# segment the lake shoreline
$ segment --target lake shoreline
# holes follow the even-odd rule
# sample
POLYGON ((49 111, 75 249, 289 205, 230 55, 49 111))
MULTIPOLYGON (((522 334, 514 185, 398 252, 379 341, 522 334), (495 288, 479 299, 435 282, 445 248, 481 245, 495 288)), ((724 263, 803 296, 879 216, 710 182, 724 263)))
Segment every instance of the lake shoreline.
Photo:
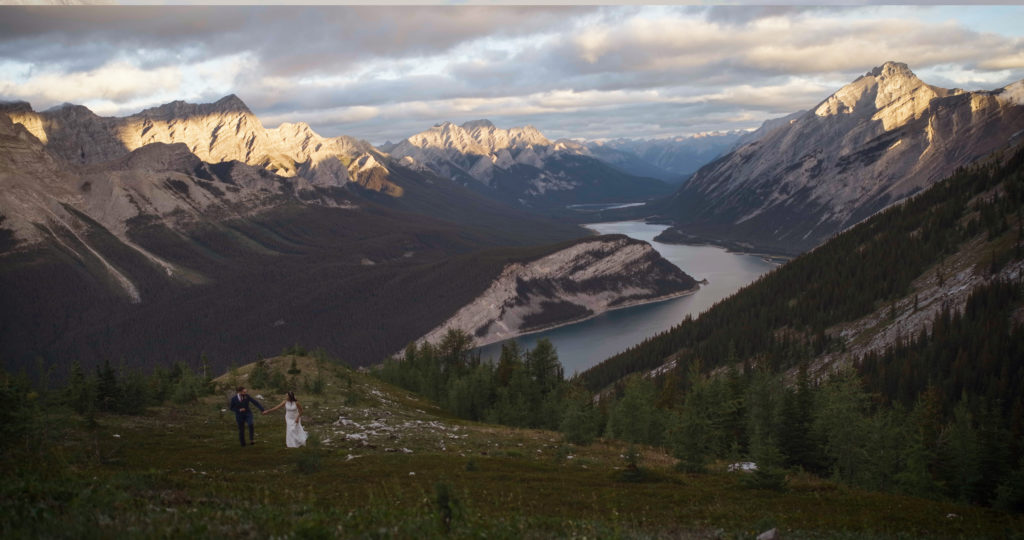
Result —
POLYGON ((513 338, 522 350, 532 349, 540 339, 549 339, 555 347, 566 374, 583 371, 618 353, 672 328, 687 317, 697 317, 715 304, 779 266, 760 257, 737 253, 716 245, 675 245, 652 240, 669 225, 648 223, 644 220, 633 219, 610 222, 580 224, 596 234, 622 234, 648 243, 667 260, 694 278, 698 283, 707 280, 698 290, 659 301, 653 301, 640 305, 622 306, 554 327, 550 327, 479 345, 475 349, 485 358, 499 358, 502 341, 513 338))
MULTIPOLYGON (((665 230, 654 237, 653 241, 668 245, 701 246, 713 246, 722 248, 731 253, 758 257, 767 262, 778 264, 782 264, 793 259, 798 255, 771 252, 770 250, 757 249, 753 246, 730 241, 708 238, 684 233, 673 225, 668 225, 665 230)), ((662 224, 647 223, 653 225, 664 225, 662 224)))
POLYGON ((639 300, 628 302, 595 312, 587 316, 540 327, 531 328, 499 339, 488 340, 480 342, 474 342, 474 348, 482 348, 509 340, 544 332, 571 325, 581 323, 586 321, 617 310, 663 302, 695 294, 701 289, 701 283, 708 284, 707 279, 698 281, 695 287, 679 292, 644 300, 639 300))

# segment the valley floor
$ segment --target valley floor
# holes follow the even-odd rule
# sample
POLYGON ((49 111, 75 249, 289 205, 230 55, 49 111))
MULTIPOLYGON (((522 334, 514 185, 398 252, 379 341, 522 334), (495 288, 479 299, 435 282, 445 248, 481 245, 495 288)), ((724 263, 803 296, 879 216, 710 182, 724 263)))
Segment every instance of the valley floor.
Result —
MULTIPOLYGON (((1023 537, 1024 518, 981 508, 857 490, 808 475, 791 475, 786 492, 764 491, 742 487, 738 473, 729 473, 721 462, 702 475, 676 472, 673 459, 658 449, 640 448, 634 471, 627 466, 628 445, 607 439, 582 448, 564 443, 559 433, 509 428, 450 419, 430 403, 357 372, 334 366, 324 368, 324 391, 319 395, 302 390, 318 370, 310 357, 294 358, 301 373, 291 381, 305 410, 304 423, 311 436, 307 448, 285 449, 283 411, 256 417, 257 445, 239 448, 233 414, 225 409, 234 384, 245 384, 252 366, 241 367, 216 380, 220 393, 189 404, 165 404, 139 416, 98 416, 93 424, 80 416, 38 412, 39 439, 19 441, 2 459, 4 481, 0 497, 0 534, 5 538, 30 537, 352 537, 395 538, 449 537, 749 538, 776 527, 784 538, 815 537, 1023 537)), ((249 388, 268 409, 283 397, 267 389, 249 388)), ((277 369, 289 369, 293 356, 270 360, 277 369)))

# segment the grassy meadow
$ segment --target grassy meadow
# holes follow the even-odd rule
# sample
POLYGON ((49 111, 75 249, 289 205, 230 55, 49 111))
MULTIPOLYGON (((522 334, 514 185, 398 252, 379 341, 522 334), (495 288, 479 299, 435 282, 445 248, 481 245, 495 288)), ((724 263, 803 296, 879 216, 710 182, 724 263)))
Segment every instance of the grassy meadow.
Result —
MULTIPOLYGON (((214 380, 218 391, 193 403, 167 403, 138 416, 82 415, 55 404, 57 397, 25 394, 24 428, 5 443, 0 501, 0 538, 194 538, 198 537, 359 538, 487 537, 492 538, 749 538, 775 527, 783 538, 1024 538, 1024 517, 983 508, 852 489, 811 475, 790 474, 786 491, 751 490, 721 462, 701 474, 677 472, 674 459, 660 449, 635 447, 607 439, 582 447, 566 444, 559 433, 472 423, 448 417, 434 405, 366 375, 308 357, 284 356, 267 360, 272 369, 285 372, 294 366, 300 372, 288 376, 305 411, 303 424, 310 433, 309 446, 295 450, 284 447, 284 410, 256 418, 257 445, 240 448, 233 413, 226 409, 235 384, 246 384, 253 365, 238 368, 214 380), (320 394, 306 391, 319 376, 320 394)), ((248 388, 269 409, 285 397, 270 388, 248 388)))

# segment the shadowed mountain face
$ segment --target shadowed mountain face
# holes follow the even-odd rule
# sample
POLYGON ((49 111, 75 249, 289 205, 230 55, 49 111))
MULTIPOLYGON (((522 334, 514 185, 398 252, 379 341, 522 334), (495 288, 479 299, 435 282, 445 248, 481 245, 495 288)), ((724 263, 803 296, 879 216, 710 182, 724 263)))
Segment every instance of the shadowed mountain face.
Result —
POLYGON ((534 208, 550 210, 571 204, 625 202, 639 201, 668 193, 669 186, 653 178, 634 176, 593 157, 585 147, 571 141, 550 141, 532 126, 501 130, 485 119, 458 125, 446 121, 385 149, 403 164, 418 170, 429 171, 468 186, 497 199, 534 208))
MULTIPOLYGON (((136 368, 176 362, 196 363, 202 354, 217 369, 297 344, 326 347, 330 353, 358 366, 374 363, 431 330, 481 294, 509 264, 522 264, 573 247, 573 240, 588 235, 583 229, 539 216, 427 171, 409 168, 368 145, 346 138, 322 139, 304 125, 288 124, 266 131, 236 97, 198 106, 177 102, 121 119, 104 119, 74 105, 36 114, 25 104, 5 104, 0 120, 0 297, 0 357, 9 369, 52 367, 59 378, 74 359, 87 368, 109 359, 136 368)), ((608 280, 609 302, 631 300, 626 267, 620 276, 627 285, 608 280)), ((544 324, 571 319, 578 314, 548 311, 544 324)))
POLYGON ((906 65, 890 62, 869 72, 808 111, 761 133, 758 138, 700 169, 660 210, 663 216, 675 222, 682 239, 711 239, 746 249, 750 248, 792 255, 813 248, 832 235, 940 180, 958 168, 1009 144, 1024 131, 1024 81, 994 91, 978 92, 942 89, 922 83, 906 65))

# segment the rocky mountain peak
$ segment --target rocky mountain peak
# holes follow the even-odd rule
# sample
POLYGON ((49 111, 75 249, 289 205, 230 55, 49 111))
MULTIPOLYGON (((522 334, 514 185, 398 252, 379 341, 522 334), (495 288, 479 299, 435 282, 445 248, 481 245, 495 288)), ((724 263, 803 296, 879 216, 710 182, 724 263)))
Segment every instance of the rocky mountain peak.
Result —
POLYGON ((21 113, 34 112, 29 102, 19 100, 9 101, 0 100, 0 112, 5 113, 21 113))
POLYGON ((269 133, 274 134, 281 140, 303 140, 322 139, 312 129, 309 125, 304 122, 291 123, 287 122, 281 124, 275 129, 268 130, 269 133))
POLYGON ((537 129, 531 125, 529 125, 519 128, 511 128, 508 133, 513 142, 519 145, 532 145, 547 146, 552 143, 537 129))
POLYGON ((251 111, 245 103, 235 94, 230 94, 211 104, 212 108, 220 112, 241 112, 251 114, 251 111))
POLYGON ((983 157, 1013 141, 1024 123, 1024 107, 1017 106, 1024 94, 1024 83, 990 91, 967 92, 927 85, 903 63, 887 62, 837 90, 811 112, 771 123, 752 134, 757 143, 745 142, 730 154, 695 173, 676 200, 680 202, 678 216, 686 216, 691 234, 713 234, 749 242, 753 239, 776 250, 810 249, 834 233, 936 182, 961 166, 983 157))
POLYGON ((934 98, 947 96, 956 92, 924 84, 910 69, 906 64, 890 61, 874 69, 838 90, 815 109, 814 114, 820 117, 837 116, 848 116, 858 121, 866 117, 882 121, 885 130, 889 131, 903 125, 909 120, 920 116, 934 98))
POLYGON ((213 103, 194 104, 179 100, 147 109, 137 113, 134 117, 165 120, 180 119, 188 119, 194 117, 225 115, 235 113, 252 116, 252 112, 242 100, 235 95, 231 94, 213 103))
POLYGON ((907 64, 901 62, 887 61, 883 65, 876 67, 865 75, 879 78, 917 78, 907 64))
POLYGON ((470 131, 476 128, 481 128, 492 129, 496 127, 492 122, 486 119, 481 119, 477 120, 471 121, 464 123, 461 127, 466 130, 470 131))
MULTIPOLYGON (((43 115, 53 118, 75 119, 80 118, 100 118, 86 106, 69 103, 63 103, 63 104, 52 107, 43 112, 43 115)), ((31 107, 28 107, 28 111, 32 111, 31 107)))

